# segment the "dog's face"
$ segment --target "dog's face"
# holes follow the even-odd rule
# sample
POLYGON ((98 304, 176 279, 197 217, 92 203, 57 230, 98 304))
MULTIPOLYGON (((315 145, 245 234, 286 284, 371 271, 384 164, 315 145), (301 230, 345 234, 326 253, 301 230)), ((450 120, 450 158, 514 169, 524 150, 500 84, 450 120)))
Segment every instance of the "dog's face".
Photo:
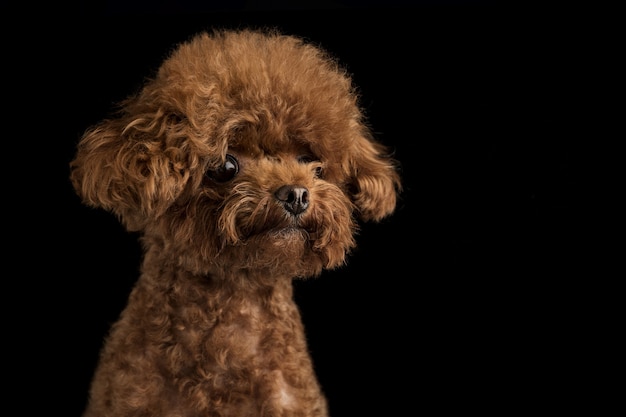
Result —
POLYGON ((157 75, 135 96, 122 103, 120 113, 87 131, 79 144, 77 155, 71 165, 73 186, 87 204, 114 212, 129 230, 141 231, 147 245, 157 245, 162 256, 197 273, 238 268, 264 268, 297 276, 314 275, 342 264, 355 243, 359 219, 377 221, 393 212, 400 183, 395 164, 380 144, 374 141, 364 123, 350 79, 320 50, 291 37, 244 31, 200 35, 180 46, 160 68, 157 75))

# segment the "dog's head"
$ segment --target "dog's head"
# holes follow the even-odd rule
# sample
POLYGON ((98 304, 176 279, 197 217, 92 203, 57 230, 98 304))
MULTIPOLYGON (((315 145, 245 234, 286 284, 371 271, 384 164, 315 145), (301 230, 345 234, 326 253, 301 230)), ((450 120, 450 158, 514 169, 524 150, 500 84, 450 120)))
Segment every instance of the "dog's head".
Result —
POLYGON ((269 268, 301 276, 318 274, 322 269, 339 266, 354 246, 359 221, 378 221, 393 212, 400 185, 396 164, 382 145, 374 140, 364 121, 350 77, 320 49, 293 37, 255 31, 223 32, 199 35, 178 47, 138 94, 121 103, 119 113, 88 130, 80 141, 75 159, 71 163, 71 183, 86 204, 114 212, 129 230, 141 232, 147 245, 158 245, 162 255, 198 273, 217 268, 269 268))

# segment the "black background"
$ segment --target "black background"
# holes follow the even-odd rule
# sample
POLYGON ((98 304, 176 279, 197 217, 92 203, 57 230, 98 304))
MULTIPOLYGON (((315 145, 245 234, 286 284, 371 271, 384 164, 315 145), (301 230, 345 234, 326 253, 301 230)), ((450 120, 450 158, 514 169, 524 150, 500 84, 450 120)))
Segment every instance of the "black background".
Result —
MULTIPOLYGON (((18 305, 33 306, 34 316, 15 306, 11 310, 30 325, 19 325, 18 349, 28 352, 26 364, 37 371, 24 374, 24 386, 37 387, 41 379, 51 396, 45 407, 67 416, 80 416, 103 337, 123 307, 138 272, 141 253, 135 235, 126 232, 111 214, 83 207, 70 186, 68 165, 83 130, 110 114, 116 103, 138 89, 179 42, 204 29, 272 26, 327 48, 352 75, 361 92, 361 103, 379 140, 393 148, 401 164, 404 189, 395 215, 378 224, 363 224, 358 248, 345 266, 312 280, 296 283, 296 296, 302 312, 317 373, 328 398, 332 416, 444 414, 461 411, 503 414, 591 406, 590 381, 602 358, 590 354, 589 341, 604 338, 597 324, 598 288, 597 241, 589 238, 602 228, 602 219, 593 214, 603 201, 595 170, 602 165, 604 126, 595 115, 601 103, 595 94, 606 87, 604 76, 615 58, 602 47, 613 28, 590 10, 469 1, 361 2, 339 1, 296 7, 288 3, 236 2, 220 4, 161 1, 150 3, 109 2, 74 11, 72 16, 39 20, 12 40, 14 56, 4 64, 18 74, 5 81, 19 92, 15 107, 22 132, 11 135, 20 152, 29 155, 29 163, 20 162, 10 170, 28 185, 9 189, 21 222, 15 246, 22 285, 18 305)), ((11 162, 23 160, 12 150, 11 162)))

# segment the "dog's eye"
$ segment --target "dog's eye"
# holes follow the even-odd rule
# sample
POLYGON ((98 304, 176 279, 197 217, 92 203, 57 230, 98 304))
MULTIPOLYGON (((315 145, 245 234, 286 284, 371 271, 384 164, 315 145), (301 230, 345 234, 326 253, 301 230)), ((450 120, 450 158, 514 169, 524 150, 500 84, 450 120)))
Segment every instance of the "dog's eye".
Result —
POLYGON ((208 177, 217 182, 225 182, 230 180, 239 172, 239 167, 237 159, 231 155, 227 153, 226 159, 223 165, 214 170, 209 170, 205 173, 208 177))
MULTIPOLYGON (((317 159, 309 155, 303 155, 298 157, 298 162, 305 164, 307 164, 315 162, 319 162, 317 159)), ((321 166, 317 166, 316 168, 315 166, 315 173, 316 177, 321 177, 322 173, 322 168, 321 166)))

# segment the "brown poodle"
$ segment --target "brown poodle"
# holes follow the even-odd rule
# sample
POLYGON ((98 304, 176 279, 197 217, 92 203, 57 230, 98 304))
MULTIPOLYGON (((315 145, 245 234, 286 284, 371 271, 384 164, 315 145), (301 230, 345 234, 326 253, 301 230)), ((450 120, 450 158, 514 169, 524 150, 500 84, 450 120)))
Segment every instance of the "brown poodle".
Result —
POLYGON ((307 349, 303 325, 293 297, 292 279, 316 276, 324 270, 341 266, 354 246, 359 221, 378 221, 393 213, 401 186, 396 163, 368 130, 349 76, 324 51, 302 40, 272 31, 243 30, 202 33, 179 46, 138 93, 121 103, 119 113, 88 130, 81 139, 75 159, 71 163, 71 181, 85 204, 113 212, 129 231, 139 231, 145 252, 141 273, 122 314, 106 339, 92 384, 85 417, 193 417, 327 416, 328 410, 307 349))

